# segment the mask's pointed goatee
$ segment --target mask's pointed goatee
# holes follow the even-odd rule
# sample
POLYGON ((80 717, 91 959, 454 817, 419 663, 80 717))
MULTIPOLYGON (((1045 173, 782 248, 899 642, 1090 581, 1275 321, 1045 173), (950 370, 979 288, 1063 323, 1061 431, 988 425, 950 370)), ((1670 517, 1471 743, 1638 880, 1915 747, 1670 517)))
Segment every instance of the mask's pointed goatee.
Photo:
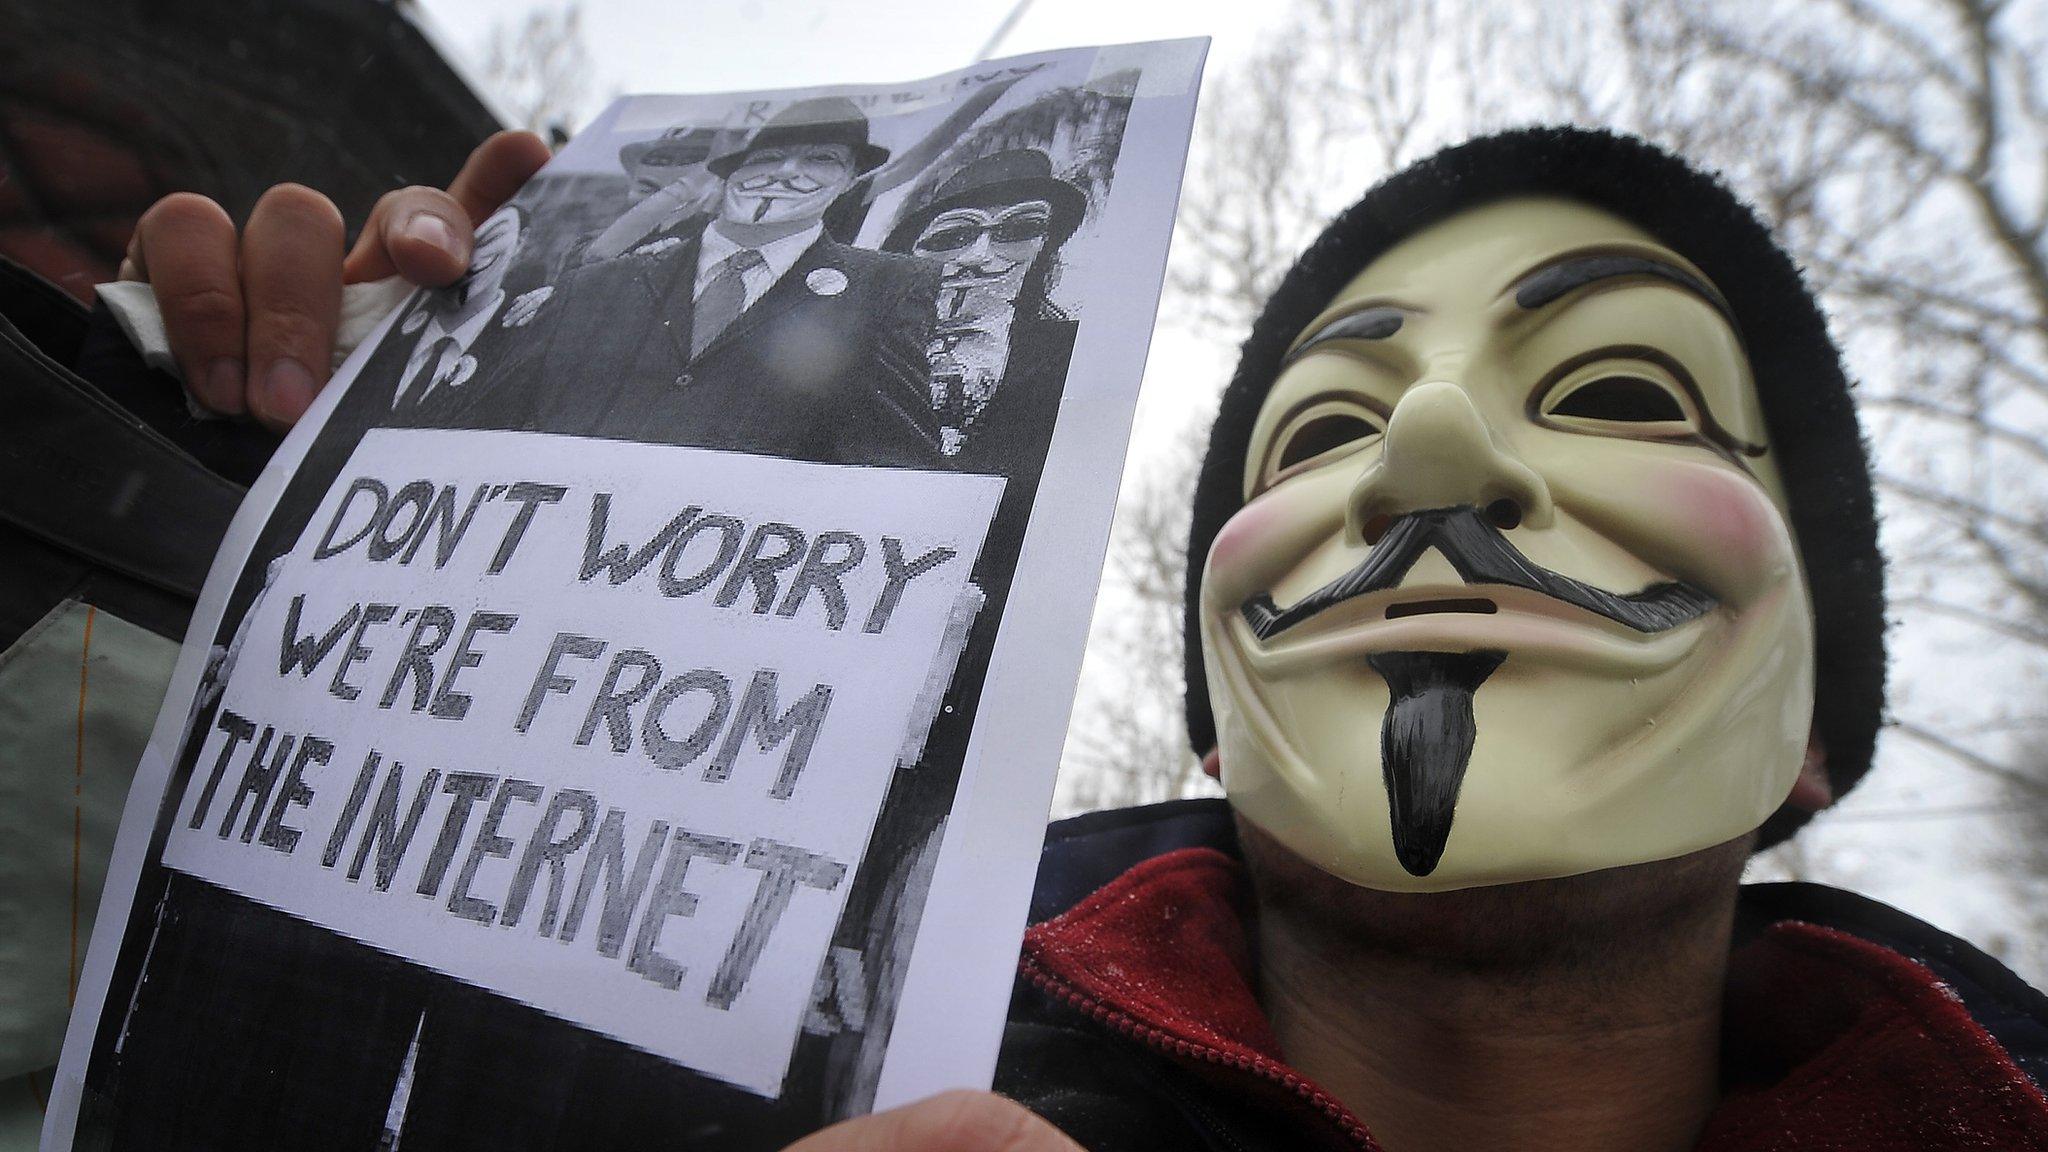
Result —
POLYGON ((1385 652, 1368 656, 1368 664, 1386 680, 1391 698, 1382 726, 1382 762, 1396 856, 1406 871, 1421 878, 1436 869, 1447 843, 1462 782, 1476 739, 1472 694, 1506 657, 1503 651, 1480 651, 1467 653, 1385 652))

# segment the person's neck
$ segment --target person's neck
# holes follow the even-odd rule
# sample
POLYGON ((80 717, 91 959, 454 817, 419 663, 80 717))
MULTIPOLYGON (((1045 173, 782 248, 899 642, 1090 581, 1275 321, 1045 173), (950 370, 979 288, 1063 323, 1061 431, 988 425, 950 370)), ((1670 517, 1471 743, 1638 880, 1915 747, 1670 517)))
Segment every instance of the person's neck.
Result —
POLYGON ((1649 907, 1644 921, 1587 930, 1580 896, 1593 876, 1514 887, 1552 889, 1532 894, 1489 888, 1424 896, 1350 891, 1343 915, 1331 916, 1328 895, 1272 899, 1263 883, 1257 934, 1260 994, 1286 1059, 1359 1115, 1388 1152, 1422 1152, 1482 1148, 1504 1152, 1677 1152, 1691 1148, 1716 1101, 1721 1004, 1736 890, 1746 840, 1732 855, 1725 846, 1674 861, 1615 872, 1688 867, 1727 878, 1707 886, 1710 897, 1684 907, 1649 907), (1542 915, 1570 901, 1579 907, 1556 917, 1542 915))
POLYGON ((759 248, 773 242, 811 229, 820 223, 814 219, 753 223, 735 222, 721 217, 710 225, 728 240, 747 248, 759 248))

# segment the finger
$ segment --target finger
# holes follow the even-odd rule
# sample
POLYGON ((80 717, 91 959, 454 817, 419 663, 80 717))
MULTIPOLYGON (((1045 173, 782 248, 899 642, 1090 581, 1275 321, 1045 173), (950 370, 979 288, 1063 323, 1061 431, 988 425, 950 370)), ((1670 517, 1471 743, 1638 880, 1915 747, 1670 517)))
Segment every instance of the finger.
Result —
POLYGON ((124 262, 124 278, 148 281, 154 288, 170 346, 192 395, 206 408, 228 416, 244 412, 244 312, 235 224, 214 201, 192 193, 177 193, 161 199, 139 219, 124 262))
POLYGON ((422 286, 441 287, 454 282, 467 270, 473 247, 473 227, 464 208, 445 191, 416 185, 388 193, 379 200, 343 267, 343 281, 350 283, 381 279, 396 273, 422 286))
POLYGON ((491 136, 473 152, 447 192, 421 187, 403 188, 380 199, 344 267, 344 282, 355 283, 401 274, 414 283, 436 287, 452 283, 466 271, 472 251, 474 226, 496 211, 549 159, 548 146, 532 133, 506 131, 491 136))
POLYGON ((478 224, 501 207, 549 160, 551 154, 547 144, 532 132, 504 131, 493 135, 476 148, 447 190, 467 213, 472 224, 478 224))
POLYGON ((273 186, 257 203, 246 226, 241 249, 242 285, 248 305, 247 350, 250 372, 248 410, 266 425, 280 431, 298 420, 325 381, 339 318, 344 227, 340 213, 323 195, 297 184, 273 186))
POLYGON ((140 245, 140 224, 139 219, 137 227, 132 231, 122 259, 117 268, 116 281, 122 281, 147 283, 149 279, 140 245))
POLYGON ((785 1152, 1083 1152, 1077 1145, 1049 1123, 1014 1102, 987 1092, 953 1091, 897 1109, 851 1120, 832 1126, 790 1146, 785 1152))

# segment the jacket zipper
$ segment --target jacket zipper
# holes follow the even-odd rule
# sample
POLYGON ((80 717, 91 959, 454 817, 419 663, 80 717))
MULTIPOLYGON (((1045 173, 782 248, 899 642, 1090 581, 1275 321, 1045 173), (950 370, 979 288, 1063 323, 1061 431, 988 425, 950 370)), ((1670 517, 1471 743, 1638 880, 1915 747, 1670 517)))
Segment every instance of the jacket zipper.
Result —
POLYGON ((1279 1063, 1258 1056, 1244 1057, 1210 1046, 1174 1037, 1075 989, 1044 969, 1033 956, 1026 955, 1020 959, 1020 968, 1035 987, 1053 1000, 1144 1046, 1168 1056, 1197 1060, 1250 1073, 1289 1091, 1332 1123, 1353 1146, 1367 1152, 1381 1152, 1380 1147, 1343 1104, 1279 1063))

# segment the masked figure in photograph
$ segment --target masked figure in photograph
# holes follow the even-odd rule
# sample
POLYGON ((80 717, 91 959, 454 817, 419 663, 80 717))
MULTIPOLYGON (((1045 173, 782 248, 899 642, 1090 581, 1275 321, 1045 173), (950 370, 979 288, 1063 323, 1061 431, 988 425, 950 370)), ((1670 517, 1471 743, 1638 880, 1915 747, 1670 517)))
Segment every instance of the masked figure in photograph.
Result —
POLYGON ((701 212, 713 211, 722 183, 703 169, 714 151, 716 134, 712 129, 679 127, 668 128, 658 139, 632 142, 620 148, 620 164, 628 176, 627 207, 641 204, 657 193, 664 193, 679 206, 701 212))
POLYGON ((887 150, 869 142, 866 117, 846 98, 799 101, 778 113, 741 148, 709 160, 705 168, 722 182, 716 216, 683 221, 612 259, 584 264, 567 275, 532 329, 541 352, 525 383, 531 405, 520 425, 550 432, 699 445, 828 462, 916 465, 938 459, 926 391, 925 357, 937 271, 922 260, 850 248, 825 235, 821 219, 836 197, 888 157, 887 150))
POLYGON ((1035 149, 1012 149, 976 159, 941 183, 931 200, 899 220, 882 247, 889 252, 907 252, 943 263, 931 348, 931 403, 938 422, 941 452, 969 471, 1002 471, 1033 450, 1042 456, 1058 406, 1077 325, 1047 297, 1061 248, 1081 222, 1087 205, 1083 192, 1053 175, 1047 154, 1035 149))
POLYGON ((675 125, 654 139, 630 142, 619 150, 620 164, 627 177, 624 210, 611 224, 573 246, 563 268, 616 257, 645 239, 691 221, 715 215, 723 189, 722 180, 707 170, 706 163, 739 133, 675 125))

